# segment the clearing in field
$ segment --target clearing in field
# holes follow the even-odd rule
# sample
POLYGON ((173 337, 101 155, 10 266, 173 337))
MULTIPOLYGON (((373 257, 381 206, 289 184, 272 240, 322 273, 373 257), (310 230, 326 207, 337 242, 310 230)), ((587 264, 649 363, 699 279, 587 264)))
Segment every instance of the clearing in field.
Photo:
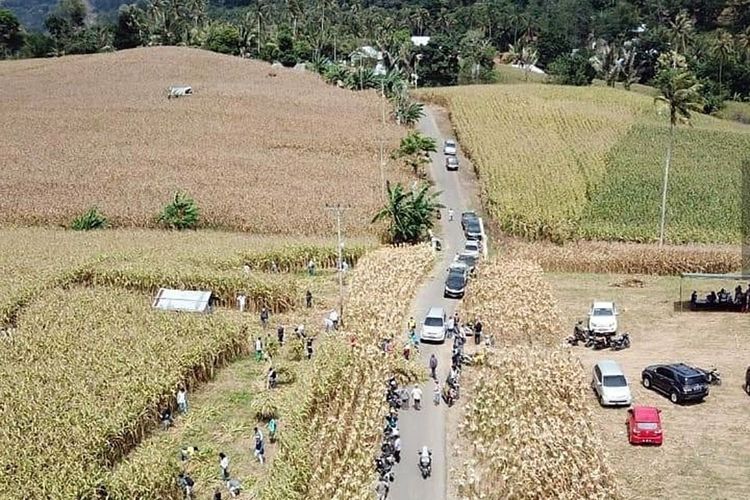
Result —
MULTIPOLYGON (((504 231, 518 236, 564 240, 572 237, 649 242, 657 238, 662 176, 668 138, 667 116, 658 114, 652 99, 639 93, 599 87, 579 88, 532 84, 460 87, 422 91, 422 97, 448 106, 458 136, 474 162, 480 179, 485 205, 504 231)), ((750 162, 750 127, 697 114, 693 128, 679 127, 676 131, 668 203, 667 237, 673 242, 739 243, 741 239, 741 173, 744 162, 750 162)))
POLYGON ((750 497, 750 486, 747 481, 747 465, 750 458, 750 436, 747 431, 747 410, 750 399, 743 389, 745 371, 750 363, 746 341, 748 314, 733 313, 674 312, 673 303, 678 299, 678 278, 624 275, 589 275, 547 274, 554 290, 570 335, 576 320, 584 318, 591 299, 615 300, 620 311, 620 329, 631 333, 631 348, 620 351, 592 351, 582 346, 570 348, 580 358, 586 370, 581 379, 581 386, 587 390, 587 407, 593 415, 595 426, 605 446, 618 461, 618 470, 627 472, 627 480, 623 481, 627 498, 637 499, 658 498, 670 499, 693 498, 737 499, 750 497), (636 404, 660 407, 664 432, 664 444, 658 448, 637 447, 629 445, 625 428, 626 410, 600 407, 590 388, 591 371, 595 363, 603 359, 613 359, 619 363, 629 381, 636 404), (704 368, 717 367, 722 375, 722 386, 711 386, 710 395, 703 403, 683 406, 673 405, 668 398, 644 388, 640 382, 642 369, 651 364, 681 362, 704 368), (633 277, 643 282, 643 287, 621 287, 624 282, 635 283, 633 277))
MULTIPOLYGON (((69 225, 73 218, 95 205, 117 226, 151 226, 160 210, 179 189, 193 196, 202 210, 202 225, 269 234, 324 234, 336 227, 323 205, 338 202, 352 206, 343 221, 347 234, 371 232, 369 220, 380 204, 382 190, 378 158, 381 137, 387 148, 396 147, 403 130, 394 124, 381 124, 381 105, 375 93, 353 93, 324 83, 317 75, 195 49, 171 47, 151 47, 106 54, 1 62, 0 139, 0 223, 69 225), (194 95, 167 100, 167 87, 184 84, 193 86, 194 95)), ((386 178, 399 181, 402 175, 393 161, 386 166, 386 178)))

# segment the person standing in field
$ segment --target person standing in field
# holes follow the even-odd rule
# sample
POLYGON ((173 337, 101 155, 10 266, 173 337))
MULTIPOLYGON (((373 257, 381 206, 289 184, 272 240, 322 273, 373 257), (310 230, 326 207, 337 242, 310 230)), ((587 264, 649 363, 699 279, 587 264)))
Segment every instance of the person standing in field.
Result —
POLYGON ((255 455, 259 460, 262 465, 264 462, 264 444, 262 435, 256 426, 255 447, 255 455))
POLYGON ((185 387, 180 384, 176 397, 179 410, 182 415, 186 414, 188 410, 187 396, 185 387))
POLYGON ((309 261, 307 266, 309 275, 312 276, 316 275, 315 274, 315 263, 313 259, 311 258, 309 261))
POLYGON ((225 453, 221 452, 219 455, 220 463, 221 477, 223 481, 229 481, 229 473, 228 469, 229 465, 229 457, 225 453))
POLYGON ((277 328, 277 338, 280 346, 283 346, 284 340, 284 333, 285 333, 283 325, 279 324, 277 328))
POLYGON ((222 496, 221 491, 219 487, 216 487, 214 491, 213 498, 213 500, 222 500, 222 496))
POLYGON ((272 417, 269 421, 267 425, 268 431, 269 429, 269 438, 271 443, 274 443, 276 439, 277 426, 277 422, 275 418, 272 417))
POLYGON ((313 352, 313 339, 312 337, 307 339, 306 344, 306 348, 307 352, 308 360, 312 358, 313 352))
POLYGON ((260 319, 262 324, 264 328, 267 326, 269 318, 269 313, 267 308, 263 307, 261 312, 260 315, 260 319))
POLYGON ((249 265, 247 264, 246 264, 243 266, 244 272, 247 276, 248 275, 251 273, 251 269, 249 265))
POLYGON ((306 306, 307 308, 311 308, 312 306, 312 294, 310 290, 308 289, 306 293, 306 306))
POLYGON ((245 307, 246 303, 246 297, 244 293, 240 293, 237 297, 238 304, 240 312, 244 312, 245 307))
POLYGON ((256 361, 260 362, 262 360, 263 350, 263 344, 261 338, 262 337, 257 337, 256 342, 255 340, 256 361))

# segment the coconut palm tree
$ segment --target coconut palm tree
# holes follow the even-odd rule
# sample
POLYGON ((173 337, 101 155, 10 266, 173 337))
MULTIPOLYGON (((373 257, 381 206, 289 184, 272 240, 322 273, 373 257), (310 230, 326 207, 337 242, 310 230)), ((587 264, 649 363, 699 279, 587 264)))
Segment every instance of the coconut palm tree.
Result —
POLYGON ((429 193, 429 185, 424 184, 421 188, 407 192, 400 182, 393 187, 388 183, 386 183, 387 199, 385 206, 373 217, 372 223, 384 220, 388 221, 388 230, 389 238, 392 243, 416 243, 423 240, 428 230, 432 228, 434 223, 433 219, 437 210, 445 207, 436 200, 441 193, 429 193))
POLYGON ((691 126, 691 112, 703 110, 703 99, 700 94, 701 85, 697 82, 695 77, 687 68, 684 57, 673 54, 663 54, 659 59, 660 70, 655 81, 662 95, 655 97, 655 103, 662 103, 669 109, 670 125, 668 146, 663 178, 660 227, 659 245, 663 247, 665 227, 668 180, 674 142, 674 129, 680 122, 691 126))
POLYGON ((675 50, 679 51, 679 53, 685 54, 687 51, 687 47, 689 46, 693 39, 695 31, 693 22, 686 10, 682 10, 677 15, 674 21, 670 21, 671 35, 671 39, 675 50))
POLYGON ((713 42, 711 46, 711 54, 717 59, 719 63, 718 77, 719 91, 721 91, 722 85, 722 73, 723 67, 734 53, 734 41, 731 34, 723 30, 717 30, 717 37, 713 42))

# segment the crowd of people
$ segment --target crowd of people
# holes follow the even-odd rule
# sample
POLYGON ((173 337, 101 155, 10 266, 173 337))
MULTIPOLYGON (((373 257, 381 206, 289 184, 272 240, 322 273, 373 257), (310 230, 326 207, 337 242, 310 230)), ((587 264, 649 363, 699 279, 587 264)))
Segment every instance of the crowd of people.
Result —
POLYGON ((712 290, 703 300, 699 300, 697 291, 693 290, 691 297, 691 305, 695 306, 699 304, 711 306, 733 306, 743 312, 750 312, 750 282, 744 292, 741 285, 737 285, 734 290, 734 295, 723 287, 717 292, 712 290))

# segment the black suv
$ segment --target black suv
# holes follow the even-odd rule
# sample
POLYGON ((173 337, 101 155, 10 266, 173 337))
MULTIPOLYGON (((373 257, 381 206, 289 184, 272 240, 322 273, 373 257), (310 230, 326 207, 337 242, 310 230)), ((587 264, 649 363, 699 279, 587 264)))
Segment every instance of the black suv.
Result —
POLYGON ((653 365, 645 368, 642 373, 642 381, 644 388, 657 390, 668 396, 671 401, 676 404, 691 400, 702 400, 709 395, 709 388, 705 373, 682 363, 653 365))

